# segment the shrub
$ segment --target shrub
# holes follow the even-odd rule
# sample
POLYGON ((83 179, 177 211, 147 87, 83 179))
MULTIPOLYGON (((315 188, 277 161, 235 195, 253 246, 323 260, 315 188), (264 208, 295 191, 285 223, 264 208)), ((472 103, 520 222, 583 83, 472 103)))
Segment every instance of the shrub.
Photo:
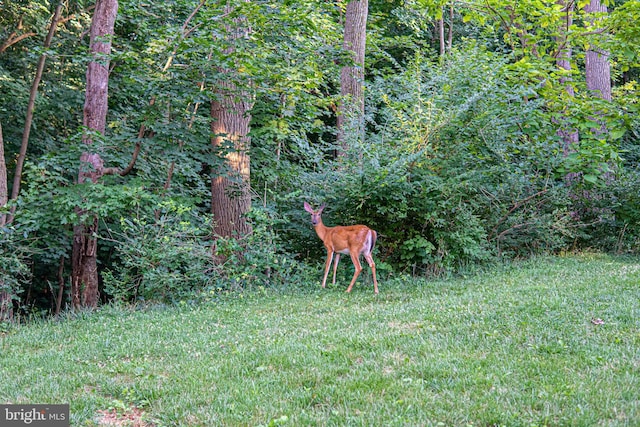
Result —
POLYGON ((349 151, 335 162, 318 165, 318 170, 300 175, 300 182, 294 187, 306 189, 303 197, 326 202, 334 212, 333 224, 364 223, 379 231, 378 259, 413 273, 437 274, 458 269, 470 263, 481 263, 507 256, 518 257, 562 249, 574 240, 578 231, 571 223, 571 203, 564 181, 558 172, 564 161, 555 127, 544 109, 544 101, 535 97, 534 87, 508 84, 505 74, 512 73, 506 61, 476 46, 470 46, 463 52, 453 53, 444 64, 433 64, 419 56, 401 73, 392 78, 378 79, 369 86, 367 143, 352 142, 349 151))
POLYGON ((170 201, 165 201, 159 205, 159 214, 157 220, 150 220, 144 217, 121 218, 118 230, 110 229, 109 233, 117 259, 103 273, 105 291, 118 300, 133 300, 174 302, 193 298, 198 292, 211 284, 212 261, 209 238, 210 230, 205 226, 206 220, 194 214, 193 210, 170 201))
POLYGON ((290 246, 282 236, 276 232, 277 227, 283 227, 288 221, 274 210, 267 207, 253 206, 248 216, 254 232, 243 238, 217 238, 213 250, 214 256, 218 258, 219 263, 215 268, 217 280, 217 289, 225 289, 229 287, 237 289, 249 289, 259 287, 269 287, 273 288, 304 283, 309 276, 305 266, 299 265, 289 250, 290 246))
POLYGON ((13 319, 13 311, 15 303, 19 301, 18 295, 22 293, 25 286, 31 280, 31 270, 29 267, 27 254, 31 251, 18 236, 15 229, 9 226, 0 227, 0 322, 13 319))

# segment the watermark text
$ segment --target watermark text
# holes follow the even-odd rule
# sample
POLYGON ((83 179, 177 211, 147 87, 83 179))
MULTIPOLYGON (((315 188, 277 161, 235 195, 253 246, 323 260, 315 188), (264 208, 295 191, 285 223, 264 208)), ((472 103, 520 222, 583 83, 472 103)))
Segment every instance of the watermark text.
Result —
POLYGON ((25 404, 21 405, 11 404, 0 404, 0 426, 5 427, 29 426, 44 427, 70 427, 69 415, 69 404, 57 405, 39 405, 25 404))

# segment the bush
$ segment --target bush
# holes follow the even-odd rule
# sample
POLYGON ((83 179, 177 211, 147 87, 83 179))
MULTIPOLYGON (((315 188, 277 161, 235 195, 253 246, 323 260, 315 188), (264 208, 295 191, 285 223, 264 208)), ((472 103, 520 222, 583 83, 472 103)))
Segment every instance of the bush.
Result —
POLYGON ((29 268, 27 255, 30 251, 18 237, 18 235, 13 227, 0 227, 0 322, 13 319, 13 311, 15 303, 19 301, 19 294, 22 293, 25 286, 31 279, 31 269, 29 268))
POLYGON ((397 269, 414 273, 438 274, 459 269, 469 264, 486 262, 504 257, 519 257, 563 249, 577 237, 578 229, 572 222, 570 193, 558 171, 564 162, 559 139, 550 117, 544 113, 544 100, 536 99, 533 87, 508 85, 505 74, 512 72, 505 60, 472 45, 463 52, 454 53, 443 65, 431 63, 418 56, 404 71, 393 78, 378 79, 369 86, 367 143, 351 142, 350 151, 336 161, 320 165, 316 171, 302 174, 294 187, 307 190, 290 209, 300 209, 303 197, 315 202, 326 202, 334 213, 331 224, 364 223, 379 231, 378 260, 392 264, 397 269))
POLYGON ((150 220, 144 217, 121 218, 118 230, 110 229, 109 233, 117 258, 110 267, 103 272, 104 285, 105 291, 117 300, 138 301, 175 302, 193 298, 200 291, 211 285, 212 281, 211 272, 213 268, 209 238, 210 230, 205 226, 206 220, 194 214, 192 210, 167 200, 159 206, 159 215, 157 220, 150 220))
POLYGON ((304 283, 309 277, 307 269, 296 261, 289 251, 289 244, 276 231, 277 227, 283 226, 289 222, 274 210, 266 207, 259 207, 253 206, 248 216, 254 232, 243 238, 217 238, 213 250, 214 256, 218 258, 218 264, 215 269, 218 283, 217 289, 225 289, 229 287, 237 289, 249 289, 259 287, 268 287, 273 288, 304 283))
POLYGON ((606 187, 585 190, 576 201, 576 210, 584 223, 584 232, 579 244, 584 247, 590 247, 598 250, 619 253, 637 253, 640 249, 640 173, 636 170, 623 170, 616 177, 611 179, 606 187))
POLYGON ((290 283, 303 283, 299 278, 307 273, 286 250, 287 245, 281 243, 272 226, 279 222, 274 213, 264 208, 255 208, 248 214, 254 233, 242 238, 212 237, 211 219, 206 216, 197 215, 194 210, 166 200, 159 208, 161 212, 157 220, 147 221, 139 217, 122 219, 118 228, 109 230, 116 257, 111 266, 103 272, 105 291, 118 300, 172 303, 202 299, 211 299, 221 292, 240 291, 262 287, 277 287, 290 283))

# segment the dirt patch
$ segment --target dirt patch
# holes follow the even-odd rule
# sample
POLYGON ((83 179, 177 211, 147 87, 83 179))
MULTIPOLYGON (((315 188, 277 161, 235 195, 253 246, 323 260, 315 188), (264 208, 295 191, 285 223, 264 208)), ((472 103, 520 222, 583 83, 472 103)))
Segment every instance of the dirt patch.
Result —
POLYGON ((144 411, 141 409, 134 406, 123 411, 113 408, 106 410, 99 410, 98 413, 97 422, 99 426, 110 427, 154 427, 154 424, 144 419, 144 411))

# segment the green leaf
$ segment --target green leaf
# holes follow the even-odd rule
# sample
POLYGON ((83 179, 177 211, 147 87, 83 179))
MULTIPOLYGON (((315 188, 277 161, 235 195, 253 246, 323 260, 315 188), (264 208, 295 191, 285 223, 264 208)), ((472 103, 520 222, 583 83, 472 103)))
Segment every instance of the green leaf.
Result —
POLYGON ((611 130, 609 133, 610 138, 613 140, 619 139, 623 137, 626 133, 626 129, 617 129, 615 130, 611 130))
POLYGON ((598 177, 592 174, 585 174, 583 177, 583 179, 587 182, 592 184, 596 184, 598 181, 598 177))

